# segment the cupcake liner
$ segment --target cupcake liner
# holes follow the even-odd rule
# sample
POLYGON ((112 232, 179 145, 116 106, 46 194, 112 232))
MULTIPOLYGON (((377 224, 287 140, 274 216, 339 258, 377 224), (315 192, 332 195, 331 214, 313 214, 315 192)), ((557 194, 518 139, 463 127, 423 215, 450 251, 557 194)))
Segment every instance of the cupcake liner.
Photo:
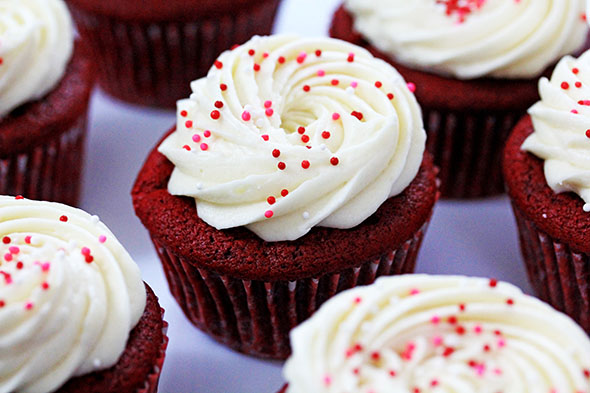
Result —
POLYGON ((85 147, 87 114, 83 112, 73 123, 71 127, 63 132, 56 132, 54 136, 33 147, 27 151, 5 156, 0 156, 0 194, 9 195, 21 195, 31 199, 54 201, 76 206, 79 198, 82 167, 85 147))
POLYGON ((177 256, 156 239, 152 239, 162 263, 172 293, 191 322, 217 340, 241 352, 262 357, 284 359, 290 354, 289 330, 307 318, 325 301, 339 292, 360 285, 370 284, 379 276, 410 273, 414 270, 417 253, 428 224, 427 222, 409 239, 399 247, 371 260, 366 261, 353 268, 314 277, 304 278, 294 281, 278 281, 272 282, 240 279, 198 267, 193 263, 177 256))
MULTIPOLYGON (((160 352, 152 371, 146 379, 145 385, 140 389, 138 389, 136 393, 157 393, 158 389, 159 380, 161 372, 165 358, 167 346, 168 346, 169 339, 167 336, 168 324, 164 319, 163 324, 163 340, 160 348, 160 352)), ((162 318, 165 312, 163 308, 161 308, 162 318)))
POLYGON ((518 227, 521 250, 526 266, 530 282, 539 298, 550 304, 555 308, 569 315, 590 334, 590 255, 572 250, 569 245, 554 238, 542 231, 513 203, 512 205, 518 227))
POLYGON ((101 87, 109 94, 125 101, 145 105, 167 107, 175 107, 176 100, 190 96, 190 82, 206 74, 219 54, 236 44, 244 43, 254 34, 267 35, 271 32, 279 0, 266 0, 257 2, 247 9, 242 9, 226 15, 206 15, 175 22, 146 22, 121 20, 88 12, 70 3, 71 10, 81 35, 91 46, 98 65, 98 80, 101 87))
POLYGON ((441 196, 448 198, 475 198, 504 193, 504 186, 500 163, 505 142, 512 129, 524 113, 517 111, 507 112, 503 111, 493 112, 484 112, 435 109, 422 106, 425 127, 427 131, 427 150, 433 154, 435 163, 440 169, 439 177, 441 181, 441 196))

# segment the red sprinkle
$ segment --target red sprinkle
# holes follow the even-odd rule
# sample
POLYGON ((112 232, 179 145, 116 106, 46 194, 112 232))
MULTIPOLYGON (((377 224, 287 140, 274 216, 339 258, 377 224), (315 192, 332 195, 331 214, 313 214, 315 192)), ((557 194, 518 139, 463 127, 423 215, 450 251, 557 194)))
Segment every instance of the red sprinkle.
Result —
POLYGON ((5 244, 9 244, 11 241, 10 237, 6 236, 5 235, 2 239, 2 242, 5 244))
POLYGON ((272 152, 273 157, 277 158, 279 157, 281 153, 280 154, 280 150, 276 149, 275 148, 272 152))
POLYGON ((286 189, 282 189, 284 190, 281 190, 281 195, 282 197, 286 197, 289 193, 290 192, 286 189))
POLYGON ((514 300, 510 298, 506 300, 506 303, 511 306, 514 305, 514 300))
POLYGON ((333 79, 332 81, 331 79, 331 83, 333 86, 337 86, 339 84, 339 80, 335 79, 333 79))
POLYGON ((16 201, 17 200, 21 200, 25 198, 21 195, 19 195, 15 196, 16 201))
POLYGON ((284 64, 286 60, 285 57, 281 56, 278 59, 278 63, 283 64, 284 64))
POLYGON ((350 62, 354 62, 355 55, 353 54, 355 53, 350 53, 348 56, 347 61, 350 62))
POLYGON ((330 159, 330 163, 334 166, 337 166, 339 163, 339 159, 337 157, 333 157, 330 159))
POLYGON ((393 100, 394 98, 394 94, 392 93, 388 93, 387 96, 389 100, 393 100))
POLYGON ((378 81, 375 82, 375 87, 380 88, 382 87, 382 82, 378 81))
POLYGON ((491 280, 490 278, 489 285, 490 287, 495 288, 497 286, 498 282, 497 280, 492 278, 491 280))
POLYGON ((263 135, 261 135, 261 137, 264 141, 268 141, 269 140, 269 136, 265 134, 263 135))
POLYGON ((331 135, 330 132, 326 131, 323 131, 321 134, 322 138, 327 139, 329 139, 331 135))
POLYGON ((304 144, 305 143, 309 142, 309 138, 310 139, 308 135, 303 135, 301 136, 301 140, 304 144))
POLYGON ((187 145, 183 145, 183 149, 188 150, 186 151, 191 151, 191 147, 187 145))
POLYGON ((217 110, 213 110, 210 115, 213 120, 218 120, 220 117, 220 112, 217 110))
POLYGON ((209 130, 205 130, 203 134, 205 136, 203 137, 209 138, 211 135, 211 131, 209 130))
POLYGON ((23 262, 19 261, 20 262, 17 262, 16 266, 17 270, 22 270, 24 266, 23 262))
POLYGON ((193 126, 193 122, 191 120, 187 120, 185 123, 186 128, 192 128, 193 126))
POLYGON ((315 51, 315 55, 318 57, 320 57, 322 55, 322 51, 318 49, 318 50, 315 51))
POLYGON ((579 73, 579 69, 577 68, 573 68, 572 71, 573 74, 577 74, 579 73))
POLYGON ((356 111, 352 111, 351 114, 351 115, 355 117, 360 121, 363 119, 363 114, 360 112, 356 111))
POLYGON ((277 166, 278 166, 278 169, 283 170, 286 168, 286 164, 283 162, 279 162, 277 166))
POLYGON ((248 52, 248 53, 250 56, 254 56, 255 55, 255 51, 254 49, 250 49, 248 52))
POLYGON ((306 130, 304 127, 299 127, 298 129, 298 133, 300 134, 304 134, 306 130))
POLYGON ((216 108, 221 109, 224 105, 222 101, 216 101, 214 104, 214 105, 216 108))
POLYGON ((303 160, 301 163, 302 168, 304 169, 308 169, 310 166, 310 162, 307 160, 303 160))
POLYGON ((41 286, 43 290, 48 290, 49 288, 49 284, 47 282, 43 282, 41 286))
POLYGON ((276 202, 276 198, 273 196, 269 196, 267 199, 268 204, 272 205, 276 202))
POLYGON ((227 89, 227 85, 222 83, 221 85, 220 83, 220 88, 222 91, 226 91, 227 89))
POLYGON ((214 62, 214 66, 218 69, 221 69, 223 67, 223 63, 221 61, 217 60, 214 62))
POLYGON ((561 88, 565 90, 569 89, 569 85, 568 83, 564 81, 564 82, 561 83, 561 88))
POLYGON ((256 72, 260 71, 260 67, 261 68, 259 64, 254 64, 253 68, 255 72, 256 72))
POLYGON ((304 84, 303 89, 305 92, 309 92, 310 91, 310 87, 309 85, 305 85, 304 84))
POLYGON ((64 215, 62 215, 59 219, 61 220, 59 221, 66 222, 68 221, 68 217, 64 215))
POLYGON ((590 138, 590 129, 587 129, 585 133, 586 137, 590 138))
POLYGON ((580 81, 576 81, 578 82, 575 82, 575 86, 576 88, 580 88, 582 87, 582 83, 580 81))
POLYGON ((4 307, 6 304, 4 300, 0 300, 0 308, 4 307))
POLYGON ((180 114, 182 117, 186 117, 188 114, 186 110, 184 110, 180 112, 180 114))

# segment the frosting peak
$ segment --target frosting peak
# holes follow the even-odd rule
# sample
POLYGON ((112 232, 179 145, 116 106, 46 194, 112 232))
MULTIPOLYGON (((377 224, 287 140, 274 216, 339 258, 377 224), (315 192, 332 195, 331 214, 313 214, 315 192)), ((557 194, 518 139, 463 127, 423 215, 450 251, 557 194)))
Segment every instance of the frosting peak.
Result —
POLYGON ((490 76, 500 78, 533 78, 538 76, 549 66, 563 56, 579 49, 586 40, 588 29, 583 19, 585 0, 404 0, 345 0, 345 7, 354 15, 355 27, 371 44, 401 63, 416 68, 464 79, 490 76))
POLYGON ((384 393, 389 392, 412 393, 462 393, 485 392, 523 393, 544 392, 577 393, 588 392, 590 387, 590 341, 583 330, 568 317, 535 298, 525 295, 513 285, 484 279, 452 276, 407 275, 381 278, 375 284, 346 291, 328 301, 310 318, 291 332, 292 355, 285 364, 284 374, 289 384, 288 393, 384 393))
POLYGON ((192 83, 193 93, 189 99, 179 101, 177 129, 158 149, 175 165, 169 184, 171 194, 196 198, 199 217, 218 229, 245 225, 266 241, 297 239, 316 225, 343 228, 356 226, 373 213, 388 198, 401 192, 414 179, 422 160, 425 138, 420 109, 408 85, 393 68, 361 48, 342 41, 324 38, 306 39, 287 36, 254 37, 245 44, 221 55, 206 77, 192 83))
POLYGON ((0 119, 19 106, 27 102, 41 98, 57 85, 63 76, 73 50, 73 27, 71 17, 63 0, 0 0, 0 119))
POLYGON ((144 311, 146 299, 145 289, 137 266, 111 232, 97 218, 77 209, 56 203, 33 201, 0 196, 0 393, 48 393, 57 389, 70 378, 110 367, 116 363, 123 352, 131 329, 135 326, 144 311))

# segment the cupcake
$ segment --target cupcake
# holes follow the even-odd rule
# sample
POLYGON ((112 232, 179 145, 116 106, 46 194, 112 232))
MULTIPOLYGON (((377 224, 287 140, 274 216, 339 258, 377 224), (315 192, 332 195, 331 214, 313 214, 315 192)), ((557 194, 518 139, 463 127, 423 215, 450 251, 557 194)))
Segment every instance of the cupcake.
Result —
POLYGON ((223 51, 248 40, 255 34, 270 34, 280 0, 150 0, 146 1, 126 0, 115 1, 93 0, 66 0, 72 12, 81 36, 91 45, 94 59, 98 62, 98 80, 102 89, 113 96, 128 102, 145 105, 174 108, 177 100, 186 97, 190 94, 189 82, 205 75, 216 57, 223 51))
POLYGON ((310 392, 421 392, 588 392, 590 388, 590 341, 582 329, 568 317, 535 298, 523 294, 516 286, 491 280, 454 276, 407 275, 380 279, 373 285, 351 289, 331 299, 310 319, 291 333, 293 353, 284 366, 284 376, 290 385, 281 392, 291 393, 310 392))
POLYGON ((443 197, 458 198, 482 197, 504 192, 500 161, 505 140, 516 123, 538 99, 536 85, 539 75, 550 73, 551 66, 564 55, 578 51, 584 46, 588 29, 584 22, 584 0, 528 0, 466 1, 462 3, 455 1, 416 0, 409 2, 405 0, 373 1, 363 0, 345 0, 334 16, 331 29, 331 35, 365 47, 374 54, 392 63, 406 79, 415 85, 415 94, 422 107, 425 126, 428 133, 427 150, 434 155, 435 164, 441 168, 441 193, 443 197))
POLYGON ((172 292, 186 314, 195 325, 218 340, 244 353, 283 359, 289 354, 288 331, 315 311, 321 303, 343 289, 372 282, 377 276, 411 272, 437 196, 436 171, 429 156, 424 154, 425 136, 419 106, 402 77, 388 64, 375 58, 363 49, 345 42, 326 38, 303 39, 291 36, 257 37, 218 58, 206 77, 192 83, 193 95, 178 103, 178 124, 151 153, 138 176, 132 194, 136 213, 148 230, 161 259, 172 292))
POLYGON ((166 326, 156 297, 149 287, 142 282, 138 267, 107 227, 99 219, 80 210, 57 203, 34 201, 0 195, 0 393, 53 392, 66 393, 156 393, 167 341, 164 331, 166 326))
POLYGON ((74 43, 71 18, 63 0, 5 0, 0 2, 0 194, 24 195, 31 198, 57 201, 73 205, 77 204, 80 188, 89 97, 94 78, 92 64, 83 46, 78 42, 74 43))
POLYGON ((569 314, 590 334, 590 294, 588 287, 590 280, 590 102, 590 52, 586 52, 579 58, 566 57, 558 63, 551 78, 542 78, 539 83, 540 101, 530 108, 529 114, 520 121, 507 141, 503 164, 507 188, 512 204, 519 230, 521 251, 527 267, 529 278, 537 294, 556 308, 569 314))

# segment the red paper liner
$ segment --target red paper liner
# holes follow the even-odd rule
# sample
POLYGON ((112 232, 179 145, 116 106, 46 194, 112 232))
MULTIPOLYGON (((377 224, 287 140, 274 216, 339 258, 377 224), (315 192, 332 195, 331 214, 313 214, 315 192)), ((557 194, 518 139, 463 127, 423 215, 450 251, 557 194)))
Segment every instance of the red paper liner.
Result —
POLYGON ((286 393, 286 392, 288 385, 284 385, 278 393, 286 393))
MULTIPOLYGON (((167 336, 168 324, 164 319, 163 321, 163 340, 160 349, 160 353, 157 359, 152 372, 148 375, 146 379, 145 386, 140 389, 138 389, 136 393, 157 393, 158 389, 159 380, 164 361, 169 340, 167 336)), ((161 308, 162 318, 164 315, 164 310, 165 309, 161 308)))
POLYGON ((445 198, 475 198, 504 193, 504 185, 501 166, 503 148, 510 132, 524 113, 519 111, 476 112, 471 110, 465 111, 449 110, 429 108, 422 106, 425 127, 427 131, 427 149, 434 157, 434 163, 441 169, 438 176, 441 181, 441 196, 445 198))
POLYGON ((590 333, 590 255, 572 250, 569 245, 560 241, 539 230, 533 221, 529 220, 514 203, 512 205, 518 226, 521 251, 526 265, 529 279, 538 297, 573 318, 586 332, 590 333))
POLYGON ((56 133, 51 139, 43 141, 25 152, 0 157, 0 194, 7 195, 21 195, 30 199, 54 201, 74 206, 78 203, 87 129, 87 113, 83 112, 68 130, 56 133))
POLYGON ((248 41, 254 34, 267 35, 271 32, 279 0, 265 0, 256 2, 249 8, 241 9, 226 15, 206 15, 195 18, 189 18, 190 21, 148 22, 121 20, 89 12, 70 4, 71 10, 81 36, 93 49, 94 57, 98 64, 98 80, 101 87, 109 94, 125 101, 145 105, 175 108, 176 100, 190 96, 190 82, 206 74, 219 54, 233 46, 248 41))
POLYGON ((322 303, 339 292, 360 285, 370 284, 379 276, 410 273, 414 271, 417 253, 428 224, 428 220, 415 234, 398 248, 371 260, 361 263, 356 267, 315 277, 308 277, 293 281, 279 281, 273 282, 238 279, 228 275, 221 275, 178 257, 157 240, 152 238, 158 254, 163 264, 165 273, 172 293, 190 321, 200 329, 218 341, 241 352, 261 357, 284 359, 290 354, 289 331, 316 311, 322 303))

